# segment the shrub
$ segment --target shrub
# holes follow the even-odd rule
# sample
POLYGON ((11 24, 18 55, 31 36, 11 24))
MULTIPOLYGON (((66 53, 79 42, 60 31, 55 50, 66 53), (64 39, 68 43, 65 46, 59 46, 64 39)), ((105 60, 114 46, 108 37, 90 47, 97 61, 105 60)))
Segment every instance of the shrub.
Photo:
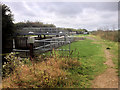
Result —
POLYGON ((13 53, 11 53, 4 58, 8 61, 3 63, 5 64, 2 66, 2 72, 3 76, 2 74, 3 77, 8 76, 9 76, 11 72, 13 72, 15 68, 20 66, 23 65, 22 60, 20 57, 16 57, 15 54, 16 53, 11 52, 13 53))
MULTIPOLYGON (((20 64, 19 63, 14 65, 15 69, 14 68, 13 73, 8 77, 3 79, 3 88, 32 88, 36 88, 43 87, 41 88, 58 87, 70 87, 73 83, 73 81, 69 79, 71 79, 71 78, 68 72, 67 72, 69 68, 78 67, 81 65, 79 61, 70 59, 70 58, 57 57, 59 56, 54 52, 54 54, 53 56, 44 58, 46 60, 40 60, 42 59, 40 55, 39 57, 41 58, 37 58, 37 63, 35 60, 31 61, 27 60, 29 59, 20 60, 22 61, 22 65, 20 64), (19 66, 17 67, 16 65, 17 65, 19 66)), ((17 61, 17 58, 13 57, 16 59, 10 59, 12 57, 10 56, 9 58, 11 62, 14 60, 17 61)), ((11 67, 13 66, 8 66, 11 67)), ((74 82, 76 82, 75 80, 74 82)))
POLYGON ((91 34, 96 35, 101 37, 101 38, 113 41, 117 42, 120 41, 119 34, 119 32, 117 31, 105 31, 99 30, 94 32, 91 34))

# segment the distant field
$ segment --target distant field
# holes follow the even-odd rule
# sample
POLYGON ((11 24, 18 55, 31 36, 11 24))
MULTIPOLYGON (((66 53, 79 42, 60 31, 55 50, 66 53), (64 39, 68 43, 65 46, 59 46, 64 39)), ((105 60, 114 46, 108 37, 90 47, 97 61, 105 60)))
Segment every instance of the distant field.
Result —
POLYGON ((103 39, 104 39, 117 42, 120 41, 120 37, 119 32, 118 30, 111 31, 109 30, 105 31, 103 30, 100 30, 92 32, 92 34, 100 37, 103 39))

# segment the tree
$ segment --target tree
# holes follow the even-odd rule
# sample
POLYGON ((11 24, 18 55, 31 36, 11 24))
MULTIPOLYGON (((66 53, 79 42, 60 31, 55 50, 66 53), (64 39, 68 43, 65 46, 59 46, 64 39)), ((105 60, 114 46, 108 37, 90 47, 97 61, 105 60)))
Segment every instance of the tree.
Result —
POLYGON ((25 22, 20 22, 15 24, 16 28, 17 29, 21 29, 25 27, 57 27, 53 24, 45 24, 42 22, 36 22, 29 21, 25 22))
POLYGON ((11 10, 10 11, 9 7, 4 4, 0 4, 2 7, 2 53, 5 54, 3 53, 8 53, 12 51, 12 47, 11 43, 12 45, 12 40, 9 39, 12 38, 14 32, 14 28, 13 17, 11 10))

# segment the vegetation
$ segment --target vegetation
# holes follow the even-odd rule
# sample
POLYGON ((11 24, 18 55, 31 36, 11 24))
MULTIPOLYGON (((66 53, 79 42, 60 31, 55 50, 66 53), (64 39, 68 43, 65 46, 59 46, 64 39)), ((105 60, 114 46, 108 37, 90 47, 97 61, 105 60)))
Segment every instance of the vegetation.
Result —
POLYGON ((99 36, 103 39, 105 39, 117 42, 120 41, 120 37, 117 30, 116 31, 112 31, 108 30, 107 31, 100 30, 92 32, 93 35, 99 36))
MULTIPOLYGON (((102 40, 106 46, 107 47, 109 47, 111 49, 109 50, 112 55, 112 60, 115 65, 115 68, 119 70, 120 63, 118 59, 119 59, 119 53, 118 42, 114 42, 109 40, 102 40)), ((119 76, 120 76, 120 72, 117 72, 119 76)))
POLYGON ((26 27, 57 27, 55 25, 51 24, 45 24, 41 22, 34 22, 29 21, 25 22, 19 22, 15 24, 16 28, 18 29, 26 27))
MULTIPOLYGON (((71 78, 69 73, 68 72, 67 73, 68 69, 74 68, 78 68, 82 65, 81 64, 79 61, 70 59, 66 58, 68 59, 63 58, 59 58, 59 56, 54 54, 51 58, 47 58, 49 57, 44 58, 40 56, 34 61, 30 61, 29 59, 23 60, 20 62, 23 64, 19 64, 19 66, 14 69, 13 73, 9 74, 9 77, 4 78, 3 81, 3 88, 34 88, 45 87, 43 88, 48 87, 69 87, 74 83, 76 83, 76 81, 69 81, 73 78, 71 78)), ((7 65, 2 68, 8 67, 10 67, 7 65)), ((11 58, 15 58, 17 57, 13 57, 11 58)), ((10 65, 9 62, 8 64, 10 65)))
MULTIPOLYGON (((97 30, 99 31, 95 31, 91 34, 98 36, 103 39, 102 42, 104 42, 105 45, 110 48, 110 52, 111 52, 113 56, 112 57, 113 63, 117 66, 115 68, 120 70, 118 67, 120 67, 119 56, 119 51, 120 53, 119 47, 120 39, 120 35, 119 34, 120 30, 112 31, 108 30, 110 31, 97 30)), ((119 77, 120 76, 120 72, 118 72, 119 77)))
POLYGON ((76 32, 76 34, 84 34, 82 33, 87 32, 89 34, 88 30, 86 29, 78 29, 68 28, 64 28, 64 30, 71 32, 76 32))
MULTIPOLYGON (((36 22, 28 21, 26 22, 19 22, 15 24, 16 29, 20 29, 26 27, 57 27, 53 24, 45 24, 42 22, 36 22)), ((81 29, 67 28, 57 28, 60 29, 65 30, 71 32, 76 32, 78 34, 83 34, 83 32, 87 32, 89 31, 85 29, 81 29)))
MULTIPOLYGON (((93 40, 86 39, 86 40, 74 42, 71 44, 71 48, 72 52, 71 57, 75 57, 79 59, 77 60, 80 60, 82 64, 83 63, 88 64, 88 67, 90 65, 91 67, 93 63, 94 69, 98 69, 100 69, 98 70, 94 70, 99 72, 98 73, 100 72, 98 71, 102 71, 104 68, 104 64, 103 66, 102 63, 105 62, 104 52, 101 44, 97 43, 93 43, 93 40), (98 67, 97 65, 100 65, 99 68, 98 67), (101 67, 102 65, 103 67, 101 67)), ((64 46, 61 48, 66 48, 67 46, 68 45, 64 46)))
MULTIPOLYGON (((21 60, 22 63, 17 66, 13 71, 13 73, 9 74, 9 76, 3 78, 3 87, 6 88, 8 87, 11 88, 15 87, 24 88, 22 87, 27 88, 50 87, 58 87, 56 88, 63 87, 72 87, 87 88, 91 86, 90 81, 94 79, 94 77, 104 71, 106 67, 103 63, 105 62, 104 54, 102 49, 102 45, 98 44, 94 44, 92 40, 89 40, 87 39, 83 41, 78 41, 71 44, 71 49, 72 49, 71 53, 71 57, 61 57, 61 54, 60 56, 59 52, 52 51, 52 55, 51 56, 41 55, 37 57, 32 61, 28 60, 30 59, 21 60)), ((62 47, 63 48, 67 47, 67 45, 62 47)), ((10 57, 12 58, 16 58, 17 60, 17 57, 10 57)), ((5 66, 4 67, 5 69, 5 66)))
MULTIPOLYGON (((1 7, 2 5, 2 52, 3 54, 8 53, 10 53, 12 50, 12 40, 11 39, 14 33, 14 26, 13 19, 13 15, 9 7, 4 4, 0 4, 1 7)), ((3 62, 5 60, 3 57, 3 62)))
MULTIPOLYGON (((2 6, 2 51, 5 56, 7 52, 11 54, 9 54, 4 58, 8 61, 4 62, 3 60, 2 71, 2 75, 3 80, 2 82, 3 88, 54 88, 77 88, 90 88, 91 84, 91 80, 93 80, 96 75, 98 75, 103 72, 107 67, 104 63, 106 60, 104 53, 104 47, 109 47, 110 49, 109 51, 113 54, 112 59, 114 63, 117 66, 114 68, 118 69, 118 65, 120 65, 120 62, 118 62, 118 53, 120 50, 118 50, 118 44, 120 41, 120 36, 117 34, 120 30, 116 31, 106 31, 100 30, 92 32, 96 40, 90 39, 81 40, 71 43, 70 47, 71 51, 67 53, 67 52, 56 51, 53 49, 50 56, 47 55, 51 53, 46 53, 42 55, 39 55, 31 60, 28 58, 24 58, 24 59, 17 56, 16 55, 15 53, 10 53, 12 51, 12 42, 13 34, 16 32, 13 30, 20 29, 26 27, 57 27, 53 24, 45 24, 41 22, 33 22, 29 21, 25 22, 21 22, 14 24, 13 21, 13 15, 9 7, 8 7, 4 4, 0 6, 2 6), (95 36, 100 36, 98 37, 95 36), (62 55, 67 55, 65 56, 62 55)), ((89 32, 85 29, 81 29, 65 28, 60 28, 58 29, 63 29, 70 32, 75 32, 78 34, 83 34, 83 32, 89 32)), ((64 48, 64 49, 68 48, 68 44, 64 46, 60 47, 60 49, 64 48)), ((83 35, 78 35, 74 37, 83 37, 83 35)), ((84 35, 85 37, 89 35, 84 35)), ((119 71, 119 75, 120 77, 120 73, 119 71)))
POLYGON ((21 59, 22 60, 20 57, 16 57, 15 54, 16 53, 12 53, 8 54, 5 58, 7 61, 6 63, 5 61, 2 69, 2 78, 9 76, 12 72, 13 74, 14 69, 17 67, 19 67, 19 65, 22 65, 21 59))

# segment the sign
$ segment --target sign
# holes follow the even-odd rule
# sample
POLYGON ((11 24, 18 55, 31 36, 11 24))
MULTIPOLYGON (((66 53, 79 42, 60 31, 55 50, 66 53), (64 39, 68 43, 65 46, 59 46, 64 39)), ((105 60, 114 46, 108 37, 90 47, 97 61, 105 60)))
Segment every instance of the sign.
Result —
POLYGON ((35 41, 34 37, 28 37, 27 43, 34 43, 35 41))

